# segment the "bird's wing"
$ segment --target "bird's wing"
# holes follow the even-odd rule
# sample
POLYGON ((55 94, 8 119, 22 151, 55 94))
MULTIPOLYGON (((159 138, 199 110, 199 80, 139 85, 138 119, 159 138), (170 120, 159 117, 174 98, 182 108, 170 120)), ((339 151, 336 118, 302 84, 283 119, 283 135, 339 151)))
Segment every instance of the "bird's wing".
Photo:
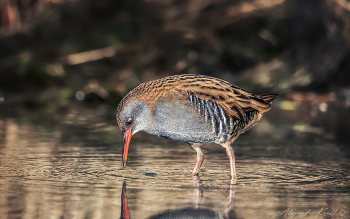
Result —
POLYGON ((263 113, 267 111, 271 108, 270 104, 276 95, 268 95, 258 96, 251 93, 235 85, 229 83, 223 80, 211 77, 206 76, 194 75, 181 75, 176 79, 178 79, 175 88, 175 90, 183 94, 183 95, 191 100, 190 96, 195 94, 196 97, 204 100, 208 100, 213 101, 221 105, 229 115, 236 119, 244 121, 244 113, 247 112, 256 110, 260 113, 263 113), (265 101, 264 96, 266 99, 265 101))
POLYGON ((155 104, 159 99, 166 98, 170 100, 174 98, 180 98, 190 100, 190 96, 195 94, 196 98, 213 101, 223 107, 227 113, 229 115, 236 119, 244 121, 244 113, 247 112, 256 110, 260 113, 266 112, 271 108, 270 104, 276 95, 273 94, 257 96, 237 86, 223 80, 212 77, 201 75, 194 75, 187 74, 183 75, 175 75, 152 81, 141 84, 129 93, 130 96, 138 96, 139 99, 147 103, 151 109, 155 109, 155 104))

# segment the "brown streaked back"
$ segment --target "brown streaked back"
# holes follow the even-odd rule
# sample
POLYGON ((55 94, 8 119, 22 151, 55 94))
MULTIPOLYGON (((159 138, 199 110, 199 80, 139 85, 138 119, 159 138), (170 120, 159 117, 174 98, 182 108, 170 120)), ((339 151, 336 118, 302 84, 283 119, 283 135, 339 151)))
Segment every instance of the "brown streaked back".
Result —
POLYGON ((124 98, 118 106, 117 115, 119 115, 128 101, 135 98, 144 102, 148 105, 150 109, 154 109, 156 101, 163 98, 189 99, 189 93, 195 93, 197 97, 206 100, 211 100, 221 105, 229 115, 236 119, 244 121, 244 112, 257 111, 261 114, 270 110, 270 104, 277 95, 273 94, 257 96, 237 86, 223 80, 216 78, 203 75, 198 75, 186 74, 184 75, 176 75, 140 84, 128 94, 124 98))

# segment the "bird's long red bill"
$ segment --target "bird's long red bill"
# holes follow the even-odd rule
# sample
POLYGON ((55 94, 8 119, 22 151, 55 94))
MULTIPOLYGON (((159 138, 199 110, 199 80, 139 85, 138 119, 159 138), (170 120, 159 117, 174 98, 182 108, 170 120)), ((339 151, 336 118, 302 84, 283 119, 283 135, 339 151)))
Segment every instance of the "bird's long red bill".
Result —
POLYGON ((126 131, 123 135, 123 150, 122 154, 123 166, 126 167, 127 158, 128 154, 129 147, 131 139, 133 132, 132 134, 131 130, 126 131))

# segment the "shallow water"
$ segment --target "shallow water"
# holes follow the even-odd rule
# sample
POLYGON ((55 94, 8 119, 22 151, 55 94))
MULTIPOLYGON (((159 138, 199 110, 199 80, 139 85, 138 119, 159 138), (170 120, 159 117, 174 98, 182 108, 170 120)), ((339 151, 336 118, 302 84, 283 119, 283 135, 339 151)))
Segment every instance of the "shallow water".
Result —
POLYGON ((30 122, 20 117, 0 117, 0 218, 152 218, 350 218, 350 183, 349 145, 339 142, 336 133, 327 130, 337 125, 324 120, 325 116, 311 117, 304 111, 298 113, 275 109, 265 115, 258 125, 240 137, 233 145, 236 155, 236 164, 238 181, 237 185, 230 185, 229 161, 224 149, 218 145, 208 145, 203 148, 205 158, 199 178, 195 178, 190 175, 195 163, 196 153, 189 145, 152 136, 145 133, 138 133, 132 138, 127 167, 123 168, 121 158, 121 135, 115 121, 98 118, 93 111, 78 112, 73 110, 62 117, 59 122, 30 122), (299 115, 296 120, 293 114, 299 115))

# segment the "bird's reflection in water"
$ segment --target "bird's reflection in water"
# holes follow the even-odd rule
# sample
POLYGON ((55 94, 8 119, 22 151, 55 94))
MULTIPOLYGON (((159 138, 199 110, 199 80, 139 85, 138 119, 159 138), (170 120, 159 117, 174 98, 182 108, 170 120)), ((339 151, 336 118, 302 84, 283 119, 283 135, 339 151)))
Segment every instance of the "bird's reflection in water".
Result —
MULTIPOLYGON (((228 189, 225 204, 223 211, 214 211, 209 209, 205 209, 201 208, 201 203, 203 196, 204 191, 201 185, 201 179, 197 176, 194 177, 195 181, 195 185, 196 191, 195 193, 196 199, 194 203, 194 207, 192 207, 176 210, 169 210, 156 215, 150 217, 149 219, 178 219, 182 218, 191 219, 212 219, 216 218, 221 219, 219 218, 226 219, 232 219, 236 218, 233 208, 234 195, 235 191, 234 189, 235 185, 228 185, 228 189)), ((126 190, 126 182, 124 181, 122 190, 121 199, 121 219, 130 219, 130 213, 128 209, 127 197, 126 190)))
POLYGON ((127 200, 126 185, 126 181, 124 181, 123 184, 121 198, 121 214, 120 219, 130 219, 130 215, 129 213, 127 200))

